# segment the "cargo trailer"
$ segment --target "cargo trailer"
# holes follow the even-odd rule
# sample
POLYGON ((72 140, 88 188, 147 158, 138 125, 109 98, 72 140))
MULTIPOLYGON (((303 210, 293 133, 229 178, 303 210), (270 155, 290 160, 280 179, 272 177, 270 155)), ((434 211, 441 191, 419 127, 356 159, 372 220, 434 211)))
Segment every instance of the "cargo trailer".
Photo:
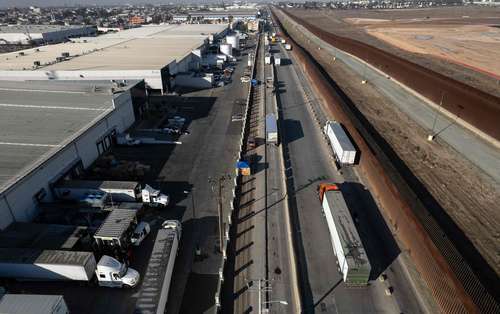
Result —
POLYGON ((324 183, 319 185, 319 195, 330 234, 330 238, 333 251, 337 258, 338 267, 343 276, 343 280, 347 286, 363 286, 368 284, 371 268, 369 261, 357 230, 345 201, 341 192, 337 185, 324 183))
POLYGON ((269 143, 273 143, 277 144, 278 142, 278 131, 276 118, 274 114, 268 114, 267 113, 265 122, 266 136, 266 142, 269 143))
POLYGON ((66 303, 62 295, 43 295, 21 294, 6 294, 2 296, 0 294, 0 313, 5 314, 68 314, 70 313, 66 303))
POLYGON ((181 225, 179 221, 171 220, 163 222, 162 227, 158 232, 142 284, 138 299, 136 303, 136 308, 134 313, 151 313, 162 314, 165 312, 173 270, 181 236, 181 225))
POLYGON ((266 54, 265 57, 265 64, 271 64, 272 61, 271 56, 272 55, 266 54))
POLYGON ((337 161, 341 165, 352 165, 356 162, 356 158, 357 152, 349 137, 344 130, 341 124, 335 121, 327 121, 323 129, 328 138, 333 151, 335 157, 337 161))
POLYGON ((292 50, 292 48, 291 44, 285 44, 284 47, 286 50, 292 50))
POLYGON ((279 54, 275 54, 274 57, 274 64, 277 66, 281 65, 281 56, 279 54))
POLYGON ((125 257, 131 244, 131 238, 138 223, 137 220, 137 211, 133 209, 115 208, 105 219, 94 234, 93 237, 100 252, 106 252, 114 256, 125 257))
POLYGON ((141 187, 141 184, 135 181, 103 181, 81 180, 62 180, 53 186, 53 191, 56 197, 62 200, 66 200, 81 201, 89 198, 89 195, 93 196, 97 193, 107 193, 113 202, 142 202, 150 206, 167 206, 170 198, 166 195, 146 184, 144 188, 141 187))

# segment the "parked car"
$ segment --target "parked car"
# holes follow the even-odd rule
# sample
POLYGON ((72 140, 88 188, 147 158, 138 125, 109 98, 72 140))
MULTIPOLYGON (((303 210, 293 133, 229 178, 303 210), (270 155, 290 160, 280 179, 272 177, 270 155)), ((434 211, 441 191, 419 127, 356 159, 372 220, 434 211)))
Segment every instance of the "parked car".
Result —
POLYGON ((133 234, 131 238, 131 241, 134 246, 139 246, 141 242, 145 239, 150 232, 150 227, 148 223, 146 222, 140 222, 135 229, 133 234))

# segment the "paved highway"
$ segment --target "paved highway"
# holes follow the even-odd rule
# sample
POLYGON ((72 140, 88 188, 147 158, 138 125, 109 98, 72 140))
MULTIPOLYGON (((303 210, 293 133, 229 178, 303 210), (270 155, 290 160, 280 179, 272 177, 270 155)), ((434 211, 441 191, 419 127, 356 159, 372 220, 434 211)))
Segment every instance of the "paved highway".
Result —
MULTIPOLYGON (((332 313, 371 313, 375 312, 394 313, 406 312, 411 313, 423 312, 400 260, 400 252, 383 220, 373 199, 358 178, 355 169, 349 168, 337 171, 332 162, 330 151, 308 104, 304 92, 309 89, 305 80, 297 75, 293 61, 277 68, 277 74, 279 85, 279 104, 282 109, 283 120, 281 124, 285 157, 288 193, 292 194, 290 206, 295 225, 297 253, 302 292, 303 308, 305 312, 332 313), (340 183, 341 189, 352 214, 359 222, 357 226, 372 266, 372 280, 369 286, 364 288, 347 288, 343 283, 341 275, 337 270, 336 259, 333 251, 327 226, 318 197, 316 189, 318 184, 325 181, 340 183), (393 296, 386 296, 384 292, 389 285, 395 288, 393 296), (375 279, 382 273, 388 275, 388 281, 382 282, 375 279)), ((285 50, 280 53, 286 58, 290 58, 285 50)))
POLYGON ((399 83, 392 79, 388 79, 386 75, 371 67, 366 65, 364 62, 326 43, 315 36, 303 27, 295 23, 296 25, 305 36, 346 64, 348 67, 359 75, 364 76, 368 82, 376 88, 396 105, 411 118, 431 133, 436 115, 437 115, 436 123, 434 129, 434 133, 438 133, 438 138, 443 140, 481 169, 498 183, 500 183, 500 171, 498 171, 500 164, 500 150, 489 143, 486 142, 469 130, 460 125, 454 123, 455 117, 450 118, 437 110, 426 101, 407 88, 403 88, 399 83))

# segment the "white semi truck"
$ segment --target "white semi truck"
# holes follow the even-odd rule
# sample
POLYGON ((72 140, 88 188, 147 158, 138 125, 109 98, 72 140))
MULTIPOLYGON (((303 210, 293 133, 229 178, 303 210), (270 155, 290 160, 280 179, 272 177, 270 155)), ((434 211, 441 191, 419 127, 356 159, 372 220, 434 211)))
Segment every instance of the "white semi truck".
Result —
POLYGON ((356 162, 356 158, 357 152, 354 146, 351 142, 348 136, 344 130, 341 124, 335 121, 327 121, 323 129, 329 140, 335 157, 339 164, 344 165, 352 165, 356 162))
POLYGON ((96 276, 99 286, 121 288, 125 286, 132 287, 136 286, 139 281, 140 277, 139 273, 135 270, 120 262, 112 257, 105 255, 101 257, 97 264, 93 253, 88 252, 51 250, 8 248, 0 248, 0 278, 11 278, 29 281, 78 281, 91 282, 96 276))
POLYGON ((158 232, 147 268, 141 287, 138 299, 136 303, 136 309, 134 313, 149 313, 164 314, 168 298, 170 285, 174 266, 182 231, 180 222, 175 220, 168 220, 163 222, 162 227, 158 232))
POLYGON ((337 258, 338 268, 343 276, 343 280, 347 286, 364 286, 368 284, 371 268, 370 264, 356 227, 343 197, 342 193, 336 184, 323 183, 319 185, 319 196, 328 227, 330 235, 333 251, 337 258))
POLYGON ((57 198, 64 200, 69 200, 80 201, 97 192, 103 192, 108 194, 111 198, 111 202, 140 202, 153 207, 166 207, 169 203, 169 196, 164 194, 157 190, 146 184, 144 188, 142 188, 140 183, 132 181, 102 181, 80 180, 62 180, 53 186, 53 190, 57 198))

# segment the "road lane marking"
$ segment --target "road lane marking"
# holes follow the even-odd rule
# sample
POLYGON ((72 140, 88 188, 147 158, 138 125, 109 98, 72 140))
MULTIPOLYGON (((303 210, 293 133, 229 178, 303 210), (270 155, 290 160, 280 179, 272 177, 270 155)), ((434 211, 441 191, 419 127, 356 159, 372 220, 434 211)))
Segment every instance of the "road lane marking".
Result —
POLYGON ((46 109, 55 109, 60 110, 58 109, 67 110, 79 110, 86 111, 84 110, 93 111, 105 111, 111 109, 109 108, 95 108, 79 107, 75 107, 55 106, 51 106, 31 105, 11 104, 6 104, 0 103, 0 107, 4 107, 25 108, 46 109))
POLYGON ((53 93, 78 94, 85 94, 88 92, 80 91, 70 91, 50 90, 45 90, 31 89, 11 88, 0 88, 0 90, 5 91, 14 91, 33 92, 53 93))
POLYGON ((62 145, 48 144, 43 144, 27 143, 23 143, 5 142, 0 142, 0 145, 20 146, 40 147, 59 147, 62 145))

